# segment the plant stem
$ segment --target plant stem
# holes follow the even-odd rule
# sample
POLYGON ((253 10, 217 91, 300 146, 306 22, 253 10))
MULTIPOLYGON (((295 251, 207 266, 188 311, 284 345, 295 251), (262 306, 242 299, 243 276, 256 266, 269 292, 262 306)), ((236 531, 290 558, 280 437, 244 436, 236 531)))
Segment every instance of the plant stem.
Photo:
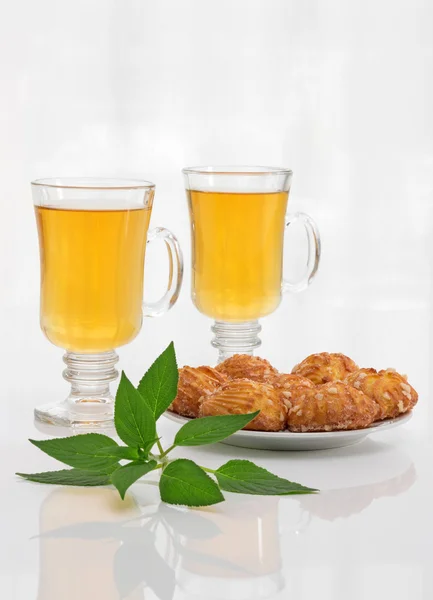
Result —
POLYGON ((161 453, 160 458, 161 459, 165 458, 176 446, 176 444, 171 445, 171 446, 161 453))
POLYGON ((158 441, 156 441, 158 449, 161 455, 165 452, 164 451, 159 439, 156 440, 158 441))
POLYGON ((212 469, 201 466, 199 467, 206 472, 214 474, 216 471, 212 469))

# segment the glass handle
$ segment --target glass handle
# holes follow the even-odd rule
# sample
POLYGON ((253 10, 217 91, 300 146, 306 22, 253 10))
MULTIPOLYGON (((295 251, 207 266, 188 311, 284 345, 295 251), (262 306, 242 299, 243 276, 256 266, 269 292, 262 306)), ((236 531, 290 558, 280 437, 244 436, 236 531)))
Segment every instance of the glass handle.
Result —
POLYGON ((158 301, 152 302, 143 302, 143 317, 157 317, 166 313, 177 301, 181 288, 183 276, 183 255, 178 241, 172 232, 162 227, 158 227, 148 231, 147 242, 148 245, 157 240, 163 240, 167 248, 169 263, 169 272, 167 289, 164 295, 158 301))
POLYGON ((319 231, 314 220, 305 213, 298 212, 286 215, 286 231, 289 226, 298 221, 302 223, 306 231, 308 244, 308 250, 306 266, 304 273, 300 280, 296 282, 291 282, 283 277, 282 290, 284 293, 289 292, 299 292, 307 288, 310 284, 317 272, 319 265, 321 253, 321 243, 319 231))

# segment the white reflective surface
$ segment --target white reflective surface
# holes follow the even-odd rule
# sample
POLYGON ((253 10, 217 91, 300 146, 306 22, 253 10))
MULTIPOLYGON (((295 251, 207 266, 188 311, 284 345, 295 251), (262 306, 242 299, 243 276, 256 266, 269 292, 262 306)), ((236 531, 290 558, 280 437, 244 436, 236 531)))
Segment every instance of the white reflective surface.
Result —
MULTIPOLYGON (((56 463, 25 442, 26 435, 44 438, 45 434, 32 428, 29 418, 25 431, 14 432, 15 441, 3 446, 1 467, 2 523, 0 583, 3 598, 48 600, 141 599, 145 598, 203 600, 278 598, 375 599, 422 600, 432 597, 431 511, 433 476, 431 467, 432 447, 420 429, 421 412, 409 424, 351 447, 317 452, 272 452, 221 446, 185 450, 182 454, 208 466, 215 467, 233 457, 248 458, 287 478, 322 489, 320 495, 292 497, 255 497, 226 494, 227 502, 202 510, 177 509, 160 503, 156 486, 136 483, 124 503, 111 488, 80 489, 43 486, 16 480, 11 469, 36 470, 55 468, 56 463)), ((164 420, 161 428, 165 439, 170 440, 178 425, 164 420)))

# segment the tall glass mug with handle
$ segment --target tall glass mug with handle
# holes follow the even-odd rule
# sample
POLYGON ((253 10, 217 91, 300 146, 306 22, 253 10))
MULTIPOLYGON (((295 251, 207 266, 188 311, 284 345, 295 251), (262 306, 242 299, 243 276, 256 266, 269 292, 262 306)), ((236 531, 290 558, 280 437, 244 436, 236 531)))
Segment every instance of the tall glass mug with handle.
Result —
POLYGON ((176 302, 181 286, 183 270, 182 254, 175 236, 164 228, 148 230, 155 190, 154 184, 139 180, 74 178, 37 180, 31 183, 39 236, 41 275, 40 321, 43 332, 52 343, 66 350, 63 360, 67 366, 62 375, 71 385, 71 391, 66 401, 37 408, 35 412, 36 419, 58 425, 85 426, 112 425, 114 401, 108 385, 119 376, 115 366, 119 359, 114 349, 132 341, 140 330, 143 316, 158 316, 163 314, 176 302), (168 250, 169 260, 168 288, 162 298, 154 303, 143 303, 143 283, 146 244, 163 239, 168 250))
POLYGON ((283 292, 299 292, 309 285, 317 271, 320 258, 320 239, 318 230, 313 220, 304 213, 287 213, 287 205, 293 171, 271 167, 192 167, 183 169, 190 213, 192 242, 192 299, 199 311, 215 320, 212 329, 215 335, 212 344, 219 352, 219 362, 236 353, 252 354, 261 343, 258 335, 262 329, 257 320, 274 312, 280 303, 283 292), (304 225, 308 243, 306 268, 300 281, 292 282, 283 278, 283 254, 284 234, 289 225, 297 221, 304 225))

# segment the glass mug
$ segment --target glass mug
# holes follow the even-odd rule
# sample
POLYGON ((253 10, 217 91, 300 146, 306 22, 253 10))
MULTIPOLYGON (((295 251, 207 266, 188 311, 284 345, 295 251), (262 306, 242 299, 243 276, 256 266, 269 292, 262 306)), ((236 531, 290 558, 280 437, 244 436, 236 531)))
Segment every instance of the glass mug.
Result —
POLYGON ((304 213, 287 214, 287 205, 293 171, 270 167, 193 167, 183 169, 191 222, 192 250, 192 299, 199 311, 216 320, 212 328, 215 335, 212 344, 219 352, 219 362, 236 353, 252 354, 261 343, 258 335, 261 329, 257 320, 274 312, 280 303, 283 292, 299 292, 309 285, 317 271, 320 258, 320 236, 314 221, 304 213), (287 227, 298 220, 304 225, 308 241, 307 264, 302 278, 296 282, 291 282, 283 278, 283 254, 284 234, 287 227))
POLYGON ((163 228, 148 230, 155 190, 154 183, 139 180, 74 178, 36 180, 31 184, 39 237, 41 276, 40 325, 47 338, 54 344, 66 350, 63 360, 67 364, 62 376, 71 384, 71 392, 65 401, 35 409, 36 419, 59 425, 112 425, 114 401, 108 385, 119 376, 115 366, 119 359, 114 349, 132 341, 140 330, 143 316, 155 317, 164 314, 177 300, 182 283, 183 261, 180 248, 175 235, 163 228), (143 283, 146 245, 155 240, 164 240, 169 256, 169 274, 167 291, 158 302, 143 304, 143 283))

